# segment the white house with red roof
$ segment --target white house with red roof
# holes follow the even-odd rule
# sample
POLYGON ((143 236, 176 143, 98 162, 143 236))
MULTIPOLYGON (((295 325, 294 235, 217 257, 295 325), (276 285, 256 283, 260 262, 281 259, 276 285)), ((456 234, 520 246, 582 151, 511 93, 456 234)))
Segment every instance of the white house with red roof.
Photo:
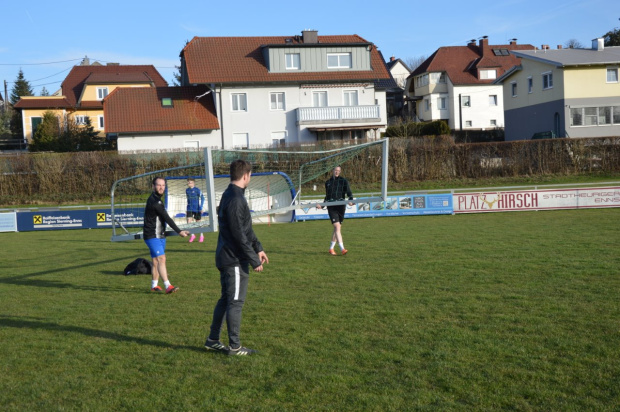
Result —
POLYGON ((378 138, 387 125, 386 102, 386 90, 395 84, 376 46, 357 35, 319 36, 315 30, 304 30, 301 35, 265 37, 194 37, 181 52, 181 81, 184 86, 206 85, 211 89, 219 123, 219 146, 225 148, 253 148, 310 143, 318 140, 378 138))
POLYGON ((519 59, 510 52, 517 50, 535 50, 533 45, 518 45, 515 39, 506 45, 489 45, 488 38, 484 36, 477 45, 474 39, 464 46, 440 47, 407 78, 406 92, 408 99, 415 101, 416 115, 420 121, 446 120, 451 130, 484 130, 504 127, 503 88, 492 83, 507 71, 519 63, 519 59))

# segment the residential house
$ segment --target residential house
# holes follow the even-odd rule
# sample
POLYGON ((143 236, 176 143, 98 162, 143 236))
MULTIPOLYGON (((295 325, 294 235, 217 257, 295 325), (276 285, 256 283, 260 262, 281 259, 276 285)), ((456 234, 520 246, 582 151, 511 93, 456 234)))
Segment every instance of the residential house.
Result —
POLYGON ((97 65, 82 65, 73 67, 61 85, 61 89, 52 96, 37 96, 21 97, 14 107, 22 111, 24 139, 27 143, 31 142, 37 126, 41 123, 43 115, 46 111, 52 111, 58 116, 60 121, 64 118, 70 118, 78 124, 85 124, 87 117, 96 131, 103 135, 104 131, 104 124, 103 99, 118 87, 164 87, 168 84, 152 65, 127 65, 109 64, 105 66, 97 65))
POLYGON ((105 128, 108 138, 116 138, 118 151, 125 152, 168 150, 182 149, 191 150, 207 147, 220 147, 221 141, 219 135, 213 132, 219 128, 214 102, 209 89, 203 85, 197 86, 141 88, 118 88, 109 94, 103 101, 105 128))
POLYGON ((345 139, 378 138, 387 125, 386 89, 394 86, 394 82, 376 45, 356 35, 319 36, 316 30, 304 30, 301 35, 264 37, 194 37, 180 53, 182 85, 207 85, 213 92, 220 128, 218 132, 223 148, 264 147, 306 143, 326 139, 345 139))
POLYGON ((408 66, 400 59, 392 56, 388 62, 386 62, 387 67, 396 83, 397 87, 387 90, 387 105, 388 117, 399 117, 403 115, 404 101, 404 92, 407 79, 411 72, 408 66))
POLYGON ((505 130, 505 140, 531 139, 535 133, 547 132, 547 136, 578 138, 589 137, 620 136, 620 85, 619 81, 620 53, 620 46, 604 47, 604 39, 594 39, 591 48, 565 48, 550 49, 544 44, 540 50, 511 52, 521 59, 521 63, 498 79, 496 83, 503 86, 506 125, 505 130))
POLYGON ((519 59, 510 52, 518 50, 535 50, 533 45, 518 45, 515 38, 508 45, 490 45, 486 35, 479 40, 478 45, 473 39, 465 46, 440 47, 408 76, 406 90, 408 99, 415 101, 416 115, 420 121, 445 120, 453 131, 467 129, 484 130, 504 127, 503 96, 503 88, 492 82, 519 63, 519 59))

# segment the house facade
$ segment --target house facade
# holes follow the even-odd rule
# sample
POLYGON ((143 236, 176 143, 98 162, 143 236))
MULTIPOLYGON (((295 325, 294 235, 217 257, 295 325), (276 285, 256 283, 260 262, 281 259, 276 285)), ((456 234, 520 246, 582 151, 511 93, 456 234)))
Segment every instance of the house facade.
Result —
POLYGON ((217 132, 221 148, 253 148, 310 143, 316 140, 378 138, 387 125, 386 90, 395 84, 376 46, 356 35, 320 36, 312 29, 295 36, 255 37, 196 37, 180 52, 182 85, 206 85, 211 91, 220 127, 217 132))
POLYGON ((221 142, 218 134, 213 132, 220 128, 211 92, 205 85, 198 86, 139 88, 117 88, 102 101, 105 115, 105 128, 108 139, 116 139, 119 152, 194 150, 207 147, 219 147, 221 142))
POLYGON ((415 114, 419 121, 445 120, 452 130, 484 130, 504 127, 503 88, 492 82, 518 63, 518 58, 510 53, 514 50, 534 50, 532 45, 518 45, 515 39, 507 45, 490 45, 485 35, 478 44, 473 40, 464 46, 441 47, 407 77, 406 92, 408 100, 415 102, 415 114))
POLYGON ((398 87, 387 90, 387 105, 388 117, 403 117, 404 102, 404 93, 408 76, 412 73, 407 65, 400 59, 392 56, 388 62, 386 62, 387 67, 398 87))
POLYGON ((105 121, 103 107, 103 99, 109 94, 119 87, 164 87, 168 84, 152 65, 125 65, 111 64, 104 66, 98 64, 74 66, 61 85, 61 89, 53 95, 41 97, 35 96, 22 97, 13 107, 22 111, 24 141, 30 144, 37 127, 42 122, 43 114, 47 111, 51 111, 56 114, 60 122, 64 119, 71 119, 79 125, 85 124, 88 118, 93 127, 100 135, 104 136, 105 121))
POLYGON ((619 81, 620 47, 604 47, 604 39, 595 39, 591 48, 585 49, 564 49, 560 47, 552 50, 543 44, 542 50, 513 52, 521 59, 521 63, 496 81, 503 86, 506 125, 505 132, 505 140, 516 140, 531 139, 535 133, 551 132, 553 136, 570 138, 616 136, 620 136, 620 85, 619 81))

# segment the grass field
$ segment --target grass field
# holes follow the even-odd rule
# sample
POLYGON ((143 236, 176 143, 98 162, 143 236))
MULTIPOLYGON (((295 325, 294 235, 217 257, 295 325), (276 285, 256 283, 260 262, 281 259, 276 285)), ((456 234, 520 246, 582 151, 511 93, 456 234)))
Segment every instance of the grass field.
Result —
POLYGON ((349 255, 333 257, 326 254, 332 227, 326 221, 254 227, 271 261, 262 274, 252 273, 242 326, 242 344, 260 350, 257 356, 238 358, 204 351, 203 345, 219 289, 219 276, 214 266, 215 234, 208 234, 203 245, 176 237, 168 240, 167 257, 172 282, 181 290, 172 296, 149 293, 149 276, 121 276, 124 266, 137 257, 148 257, 144 242, 111 243, 109 230, 2 233, 0 253, 0 409, 7 411, 61 410, 298 411, 508 410, 537 411, 618 411, 620 404, 620 209, 585 210, 365 219, 348 219, 342 227, 349 255))

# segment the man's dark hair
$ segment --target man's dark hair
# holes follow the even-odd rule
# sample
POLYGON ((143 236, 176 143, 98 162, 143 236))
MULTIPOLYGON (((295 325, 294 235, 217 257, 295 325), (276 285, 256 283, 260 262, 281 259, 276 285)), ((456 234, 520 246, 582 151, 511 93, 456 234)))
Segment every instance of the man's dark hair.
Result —
POLYGON ((162 179, 165 183, 166 181, 166 179, 164 177, 159 176, 155 177, 152 181, 152 184, 155 185, 157 180, 162 179))
POLYGON ((190 177, 190 178, 187 179, 188 183, 190 181, 195 182, 195 179, 190 177))
POLYGON ((250 163, 242 159, 238 159, 230 163, 230 175, 231 181, 237 181, 241 179, 247 173, 251 173, 252 167, 250 163))

